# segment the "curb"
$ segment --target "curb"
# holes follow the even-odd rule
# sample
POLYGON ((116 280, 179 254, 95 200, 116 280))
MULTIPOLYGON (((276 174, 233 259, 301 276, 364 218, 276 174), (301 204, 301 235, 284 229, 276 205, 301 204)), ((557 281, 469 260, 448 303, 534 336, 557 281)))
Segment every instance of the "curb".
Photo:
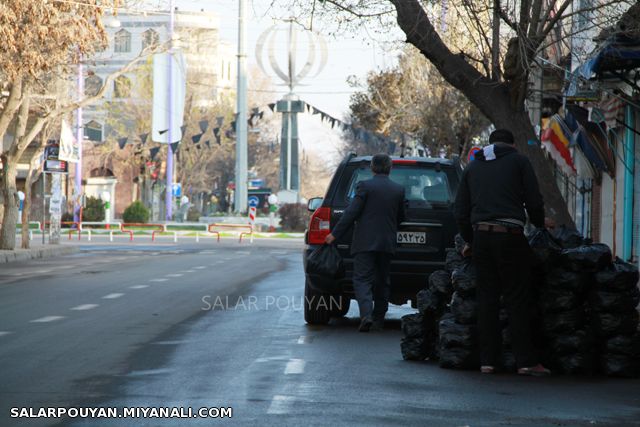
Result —
POLYGON ((25 261, 36 259, 43 259, 72 254, 78 252, 79 248, 75 246, 70 246, 54 245, 56 246, 40 247, 29 249, 0 250, 0 264, 12 262, 25 261))

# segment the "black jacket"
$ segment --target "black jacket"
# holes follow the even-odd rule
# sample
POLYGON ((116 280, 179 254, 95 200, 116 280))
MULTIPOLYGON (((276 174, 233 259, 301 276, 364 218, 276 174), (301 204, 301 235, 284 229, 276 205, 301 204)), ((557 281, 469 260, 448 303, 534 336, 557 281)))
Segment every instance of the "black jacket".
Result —
POLYGON ((535 173, 528 158, 521 154, 512 146, 506 144, 498 143, 486 147, 476 155, 475 159, 468 164, 463 173, 455 201, 454 213, 461 234, 465 241, 470 243, 473 238, 472 225, 482 221, 510 218, 526 222, 525 209, 532 224, 538 227, 544 227, 544 206, 535 173))
POLYGON ((332 233, 337 239, 344 235, 351 226, 355 224, 351 246, 351 254, 369 251, 377 251, 395 254, 397 239, 396 235, 399 223, 404 220, 404 198, 405 194, 404 187, 394 182, 385 175, 375 175, 370 179, 358 183, 355 196, 332 231, 332 233))

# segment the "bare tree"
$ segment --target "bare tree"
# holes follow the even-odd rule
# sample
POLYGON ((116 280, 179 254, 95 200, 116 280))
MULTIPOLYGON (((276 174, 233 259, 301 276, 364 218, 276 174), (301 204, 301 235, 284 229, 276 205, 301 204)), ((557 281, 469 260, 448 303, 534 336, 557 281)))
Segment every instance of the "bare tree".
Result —
POLYGON ((538 140, 526 107, 531 66, 538 60, 548 46, 559 41, 559 28, 563 28, 573 16, 588 15, 589 25, 582 29, 571 30, 571 34, 598 26, 603 28, 612 25, 634 1, 610 0, 576 9, 572 0, 478 0, 452 0, 446 2, 448 10, 438 10, 437 2, 414 0, 324 0, 322 8, 317 8, 316 2, 292 1, 308 15, 331 17, 338 15, 340 28, 348 30, 362 27, 364 19, 370 24, 385 27, 399 27, 406 37, 406 42, 416 47, 436 68, 445 80, 457 89, 497 127, 510 129, 516 137, 518 149, 529 157, 538 175, 548 215, 561 224, 574 224, 553 176, 553 172, 538 144, 528 142, 538 140), (454 14, 458 17, 453 28, 449 27, 446 17, 454 14), (463 33, 468 36, 461 39, 451 35, 463 33))

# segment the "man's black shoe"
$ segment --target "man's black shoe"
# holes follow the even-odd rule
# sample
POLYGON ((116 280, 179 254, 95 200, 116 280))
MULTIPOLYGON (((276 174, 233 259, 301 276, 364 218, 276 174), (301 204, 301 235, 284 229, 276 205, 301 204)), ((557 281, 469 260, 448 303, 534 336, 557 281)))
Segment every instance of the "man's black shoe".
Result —
POLYGON ((361 320, 361 322, 359 328, 358 327, 359 332, 369 332, 373 323, 371 319, 372 318, 366 317, 361 320))

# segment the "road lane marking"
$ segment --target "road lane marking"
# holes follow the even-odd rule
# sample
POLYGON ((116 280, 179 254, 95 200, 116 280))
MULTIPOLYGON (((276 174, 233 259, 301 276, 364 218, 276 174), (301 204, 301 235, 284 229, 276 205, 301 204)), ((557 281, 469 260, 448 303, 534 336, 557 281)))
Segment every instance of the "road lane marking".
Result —
POLYGON ((291 396, 278 395, 274 395, 271 403, 267 411, 268 414, 285 414, 289 412, 289 408, 295 400, 295 398, 291 396))
POLYGON ((169 280, 165 278, 157 278, 155 279, 151 279, 148 281, 153 282, 164 282, 169 280))
POLYGON ((150 286, 146 285, 135 285, 128 288, 133 289, 140 289, 147 288, 150 286))
POLYGON ((112 293, 102 297, 102 299, 114 299, 122 297, 125 294, 121 293, 112 293))
POLYGON ((302 359, 290 359, 285 368, 284 374, 288 375, 291 374, 300 374, 304 373, 304 369, 306 362, 302 359))
POLYGON ((89 310, 95 308, 99 306, 98 304, 84 304, 72 308, 69 310, 73 310, 80 311, 89 310))
POLYGON ((300 336, 297 342, 297 344, 307 344, 312 342, 313 341, 313 337, 309 336, 300 336))
POLYGON ((0 336, 3 336, 11 334, 11 332, 9 331, 0 331, 0 336))
POLYGON ((252 253, 249 251, 235 251, 236 254, 243 255, 249 255, 252 253))
POLYGON ((64 316, 47 316, 37 319, 31 320, 30 323, 43 323, 55 321, 65 318, 64 316))
POLYGON ((33 273, 42 274, 50 273, 53 270, 47 269, 43 270, 38 270, 33 272, 33 273))
POLYGON ((171 277, 175 278, 176 277, 180 277, 184 275, 182 274, 167 274, 166 277, 171 277))
POLYGON ((206 269, 208 267, 204 266, 197 266, 192 268, 200 270, 202 269, 206 269))
POLYGON ((193 273, 196 271, 194 270, 185 270, 181 271, 181 273, 193 273))
POLYGON ((287 254, 287 251, 283 250, 271 250, 270 253, 272 254, 276 254, 280 255, 287 254))

